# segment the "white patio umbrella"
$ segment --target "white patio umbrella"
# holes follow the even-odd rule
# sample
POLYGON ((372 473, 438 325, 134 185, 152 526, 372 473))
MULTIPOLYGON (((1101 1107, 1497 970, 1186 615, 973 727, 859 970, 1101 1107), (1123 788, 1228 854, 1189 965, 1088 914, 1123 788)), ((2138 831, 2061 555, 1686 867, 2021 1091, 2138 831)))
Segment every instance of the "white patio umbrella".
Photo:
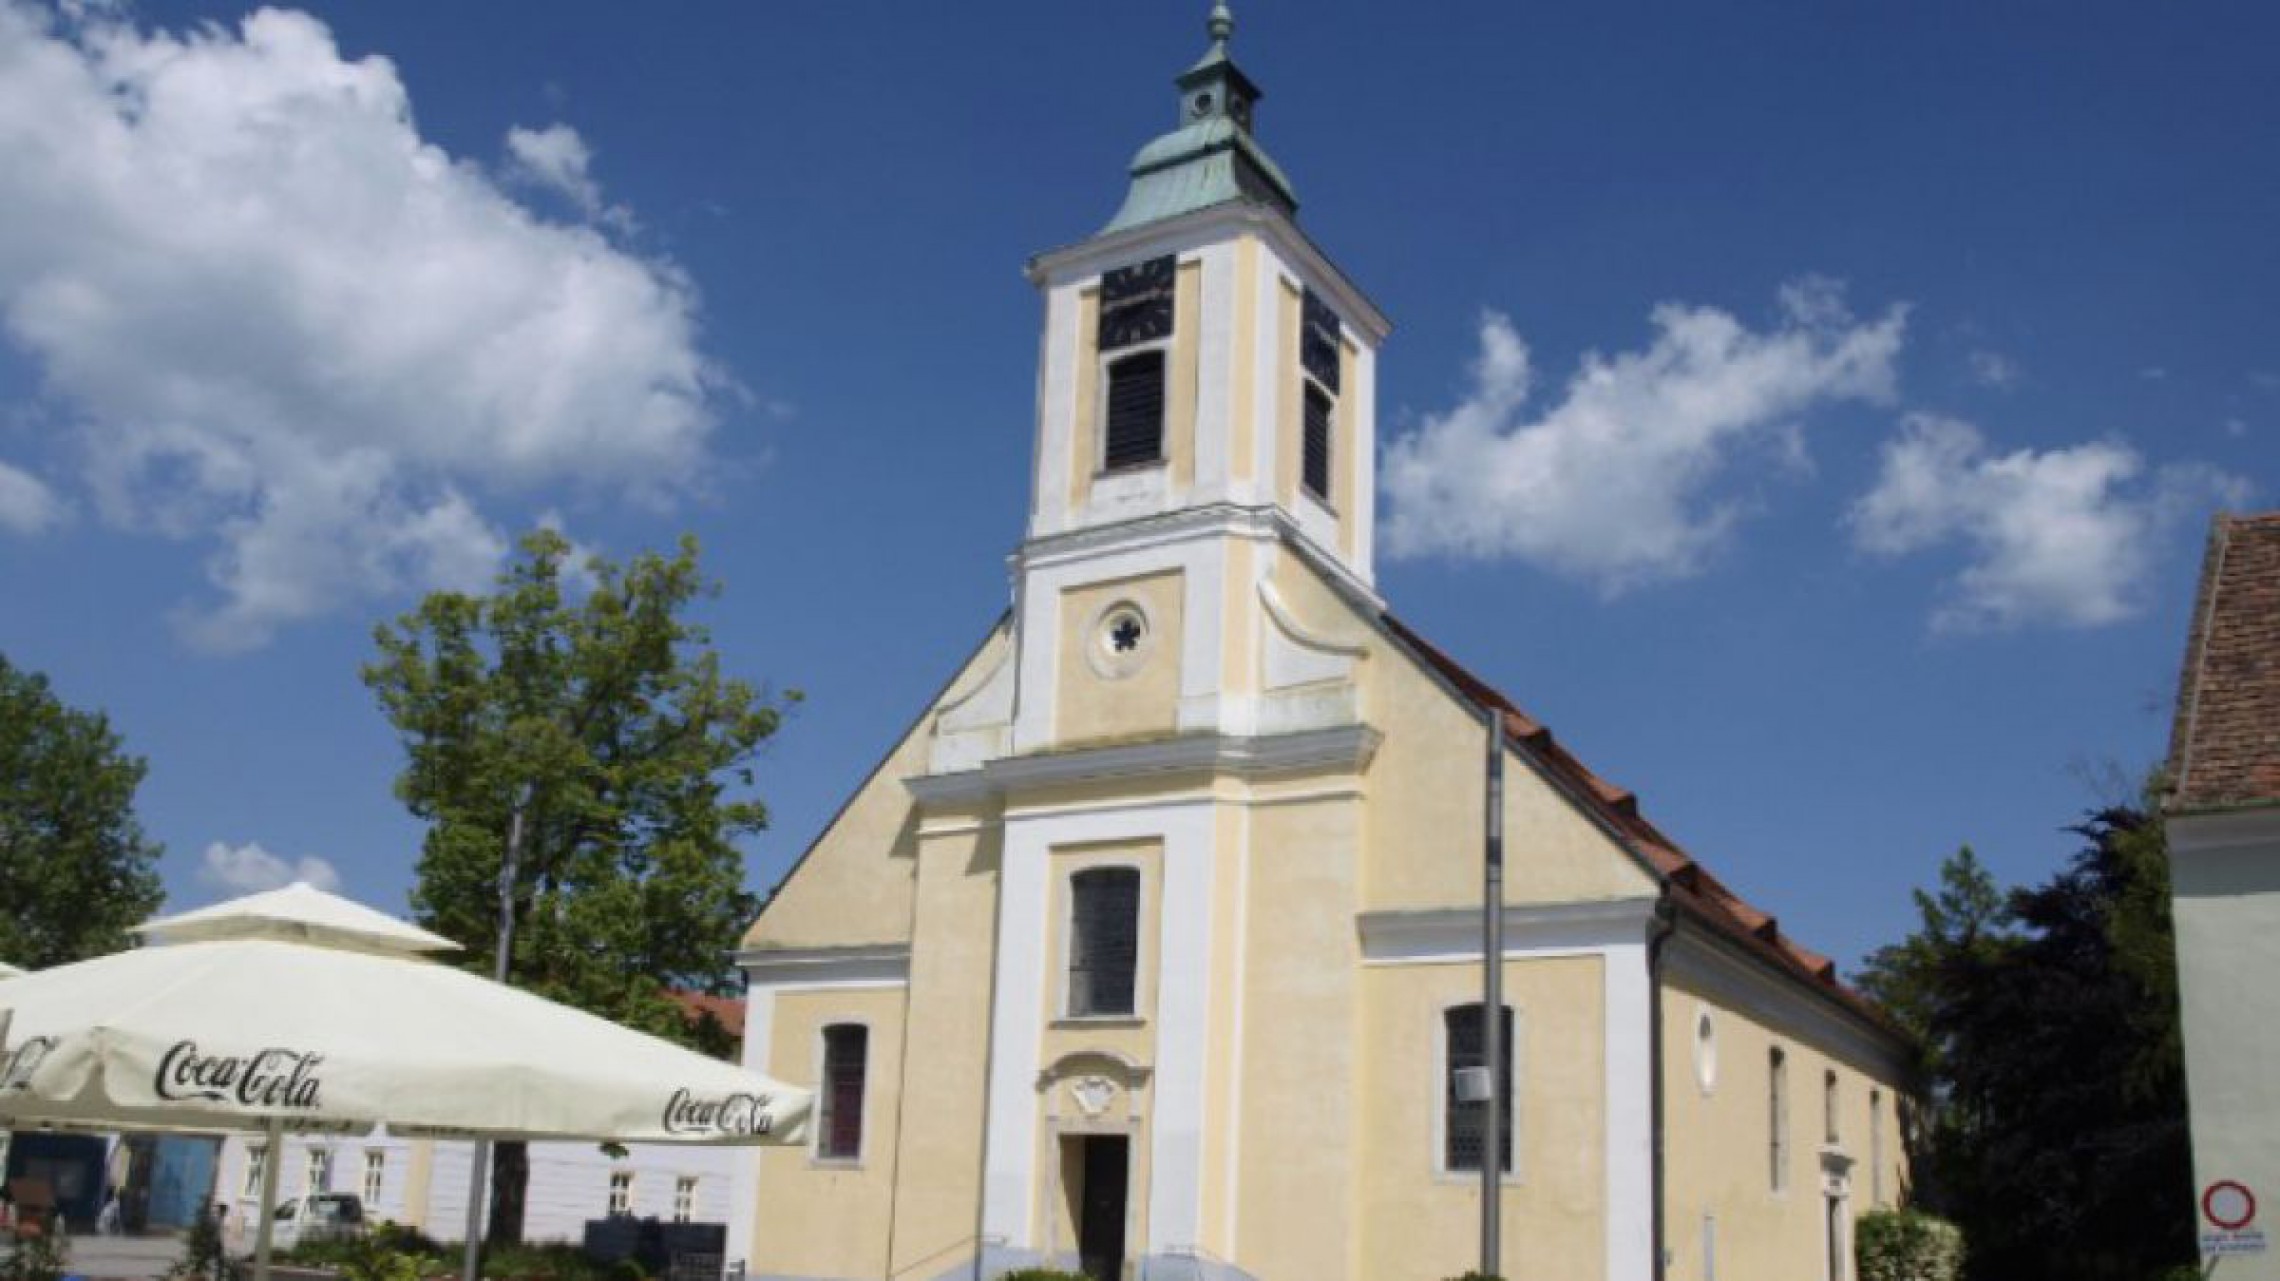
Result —
MULTIPOLYGON (((457 945, 344 899, 298 884, 139 926, 151 946, 23 975, 0 986, 0 1024, 10 1049, 0 1057, 0 1127, 266 1132, 273 1154, 283 1133, 364 1133, 383 1123, 394 1133, 423 1137, 727 1144, 798 1143, 805 1137, 811 1094, 601 1019, 424 958, 457 945)), ((279 1160, 266 1161, 256 1276, 266 1281, 279 1160)))
POLYGON ((21 975, 25 972, 21 969, 0 961, 0 981, 21 975))

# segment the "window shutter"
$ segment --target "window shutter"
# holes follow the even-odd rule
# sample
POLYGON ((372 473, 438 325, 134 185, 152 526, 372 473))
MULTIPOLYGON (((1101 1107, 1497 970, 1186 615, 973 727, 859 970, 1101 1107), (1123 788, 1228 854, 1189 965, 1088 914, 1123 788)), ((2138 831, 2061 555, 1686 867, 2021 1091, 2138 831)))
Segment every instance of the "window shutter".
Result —
POLYGON ((1134 1013, 1140 880, 1137 870, 1129 868, 1101 868, 1081 872, 1072 878, 1072 934, 1070 952, 1069 1014, 1076 1016, 1134 1013))
POLYGON ((1330 485, 1330 455, 1333 401, 1318 387, 1310 383, 1305 387, 1303 444, 1302 451, 1302 477, 1306 490, 1327 501, 1330 485))
POLYGON ((1136 353, 1118 360, 1109 367, 1108 404, 1104 467, 1109 470, 1155 462, 1160 460, 1165 393, 1165 358, 1161 349, 1136 353))

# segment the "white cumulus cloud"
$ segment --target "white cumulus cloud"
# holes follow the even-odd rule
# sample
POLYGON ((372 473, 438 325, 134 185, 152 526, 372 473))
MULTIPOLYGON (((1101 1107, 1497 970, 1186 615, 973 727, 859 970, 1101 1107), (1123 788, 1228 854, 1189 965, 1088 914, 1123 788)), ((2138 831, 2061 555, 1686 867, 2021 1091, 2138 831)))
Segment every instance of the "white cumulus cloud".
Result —
POLYGON ((62 517, 63 507, 51 488, 36 476, 0 460, 0 530, 25 535, 40 534, 55 525, 62 517))
MULTIPOLYGON (((61 11, 0 1, 0 326, 41 369, 98 514, 114 525, 207 542, 211 595, 180 615, 195 641, 225 650, 261 644, 276 628, 377 594, 482 581, 507 542, 484 506, 561 487, 651 503, 698 484, 725 379, 698 350, 698 292, 674 264, 635 253, 589 222, 553 222, 520 205, 493 176, 422 138, 395 66, 379 55, 345 59, 322 22, 297 12, 263 8, 238 25, 174 34, 140 28, 102 6, 61 11)), ((562 125, 509 142, 514 163, 599 207, 582 140, 562 125)))
POLYGON ((1491 312, 1482 318, 1470 389, 1459 403, 1388 445, 1381 477, 1392 506, 1385 533, 1392 554, 1515 558, 1595 584, 1607 593, 1699 572, 1748 510, 1747 498, 1722 485, 1737 458, 1755 450, 1793 471, 1806 466, 1800 415, 1834 401, 1890 399, 1906 321, 1901 307, 1866 322, 1851 315, 1835 283, 1811 277, 1784 287, 1780 317, 1770 328, 1754 329, 1720 308, 1665 303, 1652 310, 1653 339, 1642 351, 1587 356, 1553 403, 1532 409, 1533 373, 1527 347, 1507 318, 1491 312))
POLYGON ((1932 616, 1935 629, 1945 631, 1996 629, 2039 623, 2086 627, 2114 623, 2137 613, 2166 534, 2214 505, 2244 501, 2247 485, 2203 465, 2179 463, 2152 469, 2136 450, 2119 441, 2097 441, 2061 448, 1993 453, 1976 427, 1953 419, 1915 413, 1883 448, 1879 478, 1849 513, 1854 541, 1864 552, 1890 557, 1951 545, 1963 548, 1969 561, 1949 584, 1949 597, 1932 616))
POLYGON ((2007 390, 2017 383, 2022 374, 2017 362, 1998 352, 1986 349, 1976 349, 1969 354, 1968 363, 1973 379, 1982 385, 2007 390))
POLYGON ((302 880, 319 890, 338 890, 341 881, 336 870, 327 860, 309 855, 294 861, 275 855, 253 841, 239 846, 216 841, 205 847, 198 875, 201 881, 216 889, 241 895, 278 888, 302 880))
POLYGON ((602 210, 602 191, 590 174, 591 150, 579 133, 567 124, 558 123, 536 130, 518 126, 510 129, 506 140, 513 173, 521 179, 556 192, 591 217, 602 210))

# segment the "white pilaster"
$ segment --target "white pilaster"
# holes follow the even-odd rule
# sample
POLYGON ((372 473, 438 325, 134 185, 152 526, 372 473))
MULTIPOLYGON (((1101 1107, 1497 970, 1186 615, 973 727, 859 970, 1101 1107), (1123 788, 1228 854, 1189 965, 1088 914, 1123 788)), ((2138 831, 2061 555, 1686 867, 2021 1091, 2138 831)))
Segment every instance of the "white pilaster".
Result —
MULTIPOLYGON (((732 1174, 732 1213, 728 1216, 726 1243, 728 1259, 743 1261, 748 1272, 752 1271, 752 1255, 759 1202, 762 1149, 750 1146, 736 1152, 732 1174)), ((774 985, 748 982, 741 1059, 746 1069, 772 1075, 769 1051, 776 997, 774 985)))
POLYGON ((1651 1055, 1652 983, 1643 936, 1607 947, 1603 953, 1606 1156, 1606 1281, 1649 1281, 1653 1276, 1652 1074, 1655 1068, 1651 1055))

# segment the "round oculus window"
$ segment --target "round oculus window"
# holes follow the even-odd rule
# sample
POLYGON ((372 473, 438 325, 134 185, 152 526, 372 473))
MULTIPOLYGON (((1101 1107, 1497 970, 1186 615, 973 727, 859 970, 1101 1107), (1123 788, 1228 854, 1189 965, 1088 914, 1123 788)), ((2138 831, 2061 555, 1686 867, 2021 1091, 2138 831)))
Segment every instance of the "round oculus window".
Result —
POLYGON ((1107 607, 1096 617, 1087 651, 1088 661, 1098 674, 1111 679, 1120 679, 1130 675, 1144 665, 1152 645, 1152 629, 1147 615, 1136 603, 1121 601, 1107 607))

